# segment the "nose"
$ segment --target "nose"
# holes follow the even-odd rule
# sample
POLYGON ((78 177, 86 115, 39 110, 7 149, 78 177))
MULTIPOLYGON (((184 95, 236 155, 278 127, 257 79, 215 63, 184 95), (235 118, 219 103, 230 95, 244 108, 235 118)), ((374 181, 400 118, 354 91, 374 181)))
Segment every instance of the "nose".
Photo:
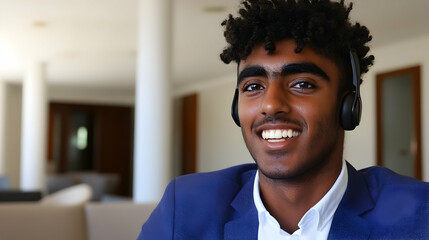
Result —
POLYGON ((281 81, 274 81, 277 83, 273 83, 269 85, 264 94, 264 97, 261 106, 261 112, 263 115, 274 116, 278 114, 285 113, 289 113, 290 111, 290 107, 288 99, 288 95, 287 90, 282 87, 281 81))

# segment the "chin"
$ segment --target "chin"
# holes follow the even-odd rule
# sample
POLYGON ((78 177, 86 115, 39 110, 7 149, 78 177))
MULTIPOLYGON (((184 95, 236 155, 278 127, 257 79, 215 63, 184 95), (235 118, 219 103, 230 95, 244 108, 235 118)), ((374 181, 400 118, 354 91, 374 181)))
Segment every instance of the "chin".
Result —
POLYGON ((314 170, 318 169, 320 162, 311 162, 311 161, 306 164, 295 159, 269 159, 272 161, 266 162, 260 162, 256 161, 259 169, 261 173, 266 177, 273 180, 284 180, 288 181, 293 180, 302 180, 307 178, 314 174, 314 170))
POLYGON ((305 172, 305 169, 304 171, 291 168, 283 165, 273 166, 269 166, 262 164, 257 164, 259 169, 261 173, 262 174, 266 177, 273 180, 290 180, 296 178, 297 178, 305 172))

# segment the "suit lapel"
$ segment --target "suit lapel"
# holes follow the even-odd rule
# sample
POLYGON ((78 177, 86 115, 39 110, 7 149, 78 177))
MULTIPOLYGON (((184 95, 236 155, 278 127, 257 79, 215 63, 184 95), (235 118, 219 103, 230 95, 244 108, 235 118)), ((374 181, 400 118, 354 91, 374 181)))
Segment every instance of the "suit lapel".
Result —
POLYGON ((374 208, 374 202, 372 198, 366 182, 351 165, 347 163, 348 175, 348 184, 347 189, 334 215, 328 239, 368 239, 372 230, 370 224, 360 216, 374 208))
POLYGON ((257 212, 253 199, 253 186, 255 171, 249 172, 254 176, 249 177, 240 191, 236 196, 231 203, 232 212, 230 220, 225 224, 224 233, 224 240, 236 240, 240 239, 253 240, 257 240, 258 232, 258 225, 259 227, 257 212))

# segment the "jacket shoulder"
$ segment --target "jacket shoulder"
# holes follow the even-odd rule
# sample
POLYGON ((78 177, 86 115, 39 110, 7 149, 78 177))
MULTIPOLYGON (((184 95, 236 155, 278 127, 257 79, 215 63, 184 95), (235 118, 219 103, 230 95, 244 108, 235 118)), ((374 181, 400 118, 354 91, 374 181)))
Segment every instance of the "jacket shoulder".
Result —
POLYGON ((372 197, 377 202, 397 202, 397 203, 401 202, 401 205, 406 206, 402 203, 411 203, 415 202, 419 204, 424 204, 427 206, 429 203, 429 183, 425 182, 409 177, 398 174, 386 168, 377 166, 375 167, 371 167, 357 171, 359 175, 364 177, 365 179, 372 197))
POLYGON ((229 204, 243 185, 254 177, 256 172, 256 164, 246 164, 244 165, 240 165, 217 171, 204 173, 199 173, 181 176, 175 179, 175 189, 176 203, 188 204, 195 206, 195 204, 199 205, 203 204, 208 205, 222 205, 229 204))
POLYGON ((253 180, 256 172, 256 164, 244 164, 217 171, 204 173, 199 173, 181 176, 170 182, 166 189, 163 197, 156 208, 142 228, 139 239, 205 239, 205 237, 212 239, 218 239, 222 238, 224 223, 229 216, 231 210, 230 205, 232 200, 241 189, 245 183, 253 180))
POLYGON ((392 188, 408 190, 413 192, 421 190, 427 193, 427 190, 429 190, 429 183, 425 182, 406 176, 398 174, 387 168, 378 166, 366 168, 358 171, 358 174, 364 177, 369 185, 370 189, 382 191, 382 190, 392 188))
POLYGON ((412 239, 425 239, 429 238, 429 183, 420 181, 413 178, 400 175, 386 168, 380 167, 371 167, 358 171, 358 174, 365 178, 371 195, 375 204, 374 208, 363 216, 374 224, 373 234, 380 236, 405 236, 412 239))
MULTIPOLYGON (((186 188, 182 190, 196 191, 194 190, 204 190, 207 186, 217 187, 215 186, 223 187, 224 183, 230 186, 230 184, 237 185, 241 185, 248 181, 251 177, 255 175, 257 169, 256 164, 243 164, 220 170, 211 172, 202 173, 198 173, 181 176, 175 179, 176 189, 183 187, 186 188)), ((212 188, 207 190, 213 190, 212 188)))

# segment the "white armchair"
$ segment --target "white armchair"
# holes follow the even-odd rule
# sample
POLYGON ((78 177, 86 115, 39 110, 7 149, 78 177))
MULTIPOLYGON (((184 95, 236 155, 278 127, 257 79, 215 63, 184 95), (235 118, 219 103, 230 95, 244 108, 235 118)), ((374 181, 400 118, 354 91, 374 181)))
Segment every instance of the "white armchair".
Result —
POLYGON ((52 194, 46 196, 41 199, 40 204, 49 205, 82 205, 86 203, 91 199, 92 195, 92 191, 90 186, 86 184, 78 184, 58 191, 52 194))

